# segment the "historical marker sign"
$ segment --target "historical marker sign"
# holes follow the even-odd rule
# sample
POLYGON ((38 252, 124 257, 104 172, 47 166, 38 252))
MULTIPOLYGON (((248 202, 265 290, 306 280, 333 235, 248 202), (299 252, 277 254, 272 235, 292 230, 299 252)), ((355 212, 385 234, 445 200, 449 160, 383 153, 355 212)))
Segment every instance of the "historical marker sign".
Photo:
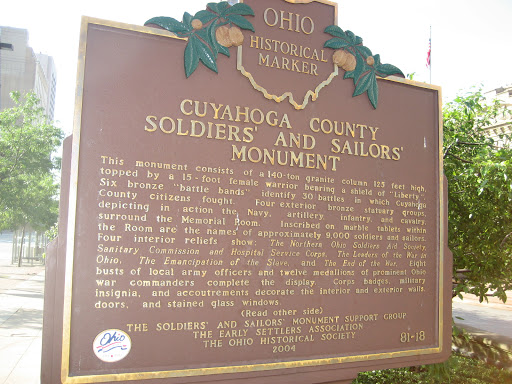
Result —
POLYGON ((231 8, 225 3, 213 4, 195 16, 185 15, 182 22, 158 17, 140 27, 84 18, 67 227, 66 278, 63 312, 61 379, 68 384, 121 381, 192 382, 239 379, 266 382, 326 382, 352 377, 359 370, 442 361, 450 352, 450 255, 446 248, 445 189, 442 176, 440 88, 397 78, 380 78, 401 71, 372 54, 359 37, 336 26, 336 4, 325 1, 248 0, 231 8))

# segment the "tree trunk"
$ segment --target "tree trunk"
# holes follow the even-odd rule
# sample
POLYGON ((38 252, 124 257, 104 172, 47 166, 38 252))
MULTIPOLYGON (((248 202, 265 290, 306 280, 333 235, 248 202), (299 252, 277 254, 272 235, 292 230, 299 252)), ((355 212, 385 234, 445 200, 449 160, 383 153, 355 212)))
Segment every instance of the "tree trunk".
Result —
POLYGON ((19 255, 18 263, 18 267, 21 267, 22 265, 22 261, 23 247, 25 232, 25 226, 24 224, 22 231, 20 246, 19 255))

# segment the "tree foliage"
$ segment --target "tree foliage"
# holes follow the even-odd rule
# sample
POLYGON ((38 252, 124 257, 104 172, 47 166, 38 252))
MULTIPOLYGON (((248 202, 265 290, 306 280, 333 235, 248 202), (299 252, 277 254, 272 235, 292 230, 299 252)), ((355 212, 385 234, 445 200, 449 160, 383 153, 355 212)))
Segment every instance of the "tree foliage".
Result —
POLYGON ((512 287, 512 148, 497 146, 494 140, 485 134, 485 128, 492 124, 500 114, 507 113, 497 101, 489 104, 479 90, 458 98, 444 107, 444 169, 448 182, 449 236, 449 245, 454 257, 454 271, 463 269, 462 277, 455 288, 455 293, 459 295, 463 292, 475 294, 483 301, 490 289, 500 298, 506 300, 506 291, 512 287))
POLYGON ((30 225, 33 229, 43 230, 48 228, 55 223, 58 213, 58 203, 55 198, 58 192, 58 186, 54 181, 53 171, 60 168, 60 160, 51 156, 61 144, 63 132, 52 124, 48 122, 43 110, 39 105, 39 101, 33 93, 29 93, 22 98, 19 93, 14 92, 10 95, 16 105, 12 108, 0 111, 0 229, 13 229, 30 225))

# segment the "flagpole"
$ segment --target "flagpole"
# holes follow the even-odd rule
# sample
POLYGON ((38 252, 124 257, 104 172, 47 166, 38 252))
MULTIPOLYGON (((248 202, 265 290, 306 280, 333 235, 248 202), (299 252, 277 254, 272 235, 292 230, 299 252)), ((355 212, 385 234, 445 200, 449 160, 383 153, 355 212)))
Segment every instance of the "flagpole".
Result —
POLYGON ((431 46, 432 32, 432 28, 430 25, 430 41, 429 39, 430 45, 430 59, 429 72, 430 80, 430 84, 432 84, 432 74, 431 67, 432 69, 431 62, 431 55, 432 57, 431 50, 431 46))

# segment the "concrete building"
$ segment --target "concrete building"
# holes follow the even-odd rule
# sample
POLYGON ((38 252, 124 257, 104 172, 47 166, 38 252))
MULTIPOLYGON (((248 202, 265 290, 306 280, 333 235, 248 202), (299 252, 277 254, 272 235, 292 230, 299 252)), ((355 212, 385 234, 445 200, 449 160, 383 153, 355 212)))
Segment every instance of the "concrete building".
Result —
POLYGON ((484 93, 486 99, 490 102, 494 100, 499 100, 500 104, 505 107, 504 113, 500 115, 495 123, 485 129, 489 137, 492 137, 495 141, 496 145, 501 147, 508 145, 508 146, 512 145, 510 141, 503 137, 504 134, 512 135, 512 83, 504 86, 494 89, 484 93))
POLYGON ((23 94, 33 90, 41 101, 41 105, 45 110, 50 122, 54 119, 57 74, 54 62, 52 57, 42 54, 35 54, 31 47, 28 46, 28 31, 23 29, 0 26, 0 43, 11 44, 13 49, 11 50, 0 49, 0 109, 10 108, 14 105, 9 95, 11 91, 18 91, 23 94))
MULTIPOLYGON (((57 75, 53 57, 42 54, 35 54, 33 50, 28 44, 28 31, 23 29, 0 26, 0 110, 13 107, 14 103, 10 97, 10 92, 17 91, 23 94, 33 91, 40 100, 41 105, 51 123, 54 119, 57 75)), ((46 240, 40 233, 30 231, 26 233, 23 243, 23 253, 22 258, 31 262, 44 262, 42 255, 46 240)), ((19 256, 19 248, 22 240, 18 233, 14 232, 12 236, 13 241, 12 252, 12 264, 16 263, 19 256)))

